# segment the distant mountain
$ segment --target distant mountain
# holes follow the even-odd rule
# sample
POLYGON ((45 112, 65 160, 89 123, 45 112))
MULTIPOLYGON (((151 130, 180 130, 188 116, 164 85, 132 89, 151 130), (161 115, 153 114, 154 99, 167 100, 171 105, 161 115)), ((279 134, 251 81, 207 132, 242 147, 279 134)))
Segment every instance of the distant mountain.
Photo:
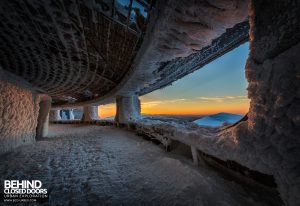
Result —
POLYGON ((104 120, 114 120, 115 118, 115 116, 108 116, 110 117, 101 118, 104 120))
POLYGON ((173 122, 187 124, 185 123, 192 122, 204 116, 202 115, 166 115, 162 114, 160 115, 142 114, 142 118, 145 120, 157 120, 165 122, 173 122))
POLYGON ((194 123, 195 123, 202 126, 221 126, 225 124, 232 124, 240 120, 244 116, 235 114, 227 113, 219 113, 217 114, 206 116, 202 118, 195 120, 194 123))

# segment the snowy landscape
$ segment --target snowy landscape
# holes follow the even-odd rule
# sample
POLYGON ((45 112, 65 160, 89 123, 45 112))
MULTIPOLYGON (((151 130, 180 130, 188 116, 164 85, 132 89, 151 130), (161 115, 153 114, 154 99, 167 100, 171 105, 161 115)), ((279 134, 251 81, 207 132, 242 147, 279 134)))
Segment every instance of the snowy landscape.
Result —
POLYGON ((238 121, 243 118, 243 115, 230 113, 221 112, 221 113, 214 114, 205 116, 203 115, 144 115, 141 117, 145 120, 158 120, 164 122, 173 122, 181 124, 191 123, 192 122, 200 126, 209 126, 214 127, 232 124, 236 123, 238 121))
POLYGON ((243 116, 241 115, 229 113, 225 113, 224 112, 216 114, 207 116, 206 116, 202 118, 195 120, 194 123, 201 126, 222 126, 228 124, 233 124, 240 120, 243 116))

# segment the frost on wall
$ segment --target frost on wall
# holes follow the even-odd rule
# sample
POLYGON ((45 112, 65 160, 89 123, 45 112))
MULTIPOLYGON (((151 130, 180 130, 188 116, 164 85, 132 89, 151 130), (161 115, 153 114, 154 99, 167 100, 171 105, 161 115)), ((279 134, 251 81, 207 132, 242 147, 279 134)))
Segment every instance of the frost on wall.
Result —
POLYGON ((251 50, 246 67, 246 75, 249 83, 248 94, 251 101, 248 115, 249 119, 229 128, 216 128, 215 130, 191 125, 181 125, 140 121, 137 126, 137 130, 150 134, 158 139, 167 138, 174 139, 195 147, 201 151, 223 160, 233 160, 251 169, 274 176, 281 196, 286 205, 299 205, 300 199, 300 111, 299 107, 300 103, 300 31, 300 5, 299 1, 256 1, 252 0, 249 8, 250 24, 250 46, 251 50))
POLYGON ((260 169, 264 168, 275 177, 279 191, 283 199, 287 205, 297 205, 300 201, 300 141, 299 137, 300 131, 300 112, 299 107, 300 103, 299 99, 300 89, 300 61, 299 57, 300 51, 300 35, 299 31, 300 25, 300 5, 299 1, 269 1, 253 1, 250 5, 250 22, 251 50, 246 69, 246 73, 249 83, 248 94, 251 99, 249 118, 247 126, 247 136, 236 135, 239 138, 247 138, 253 149, 256 153, 257 162, 261 164, 260 169))
POLYGON ((39 111, 38 98, 30 91, 16 86, 10 83, 0 80, 0 145, 0 154, 8 152, 21 145, 31 143, 35 141, 36 131, 38 112, 39 111))
POLYGON ((193 146, 205 153, 223 160, 233 160, 253 170, 268 174, 274 177, 283 201, 288 205, 297 205, 300 201, 300 131, 299 127, 300 123, 299 94, 300 61, 299 57, 300 51, 300 42, 298 44, 283 52, 273 59, 267 59, 261 64, 257 64, 250 58, 246 67, 249 83, 249 96, 251 99, 251 106, 248 114, 249 120, 241 122, 234 127, 226 128, 225 127, 215 128, 200 127, 192 124, 186 125, 143 120, 136 123, 137 132, 151 136, 159 140, 166 146, 170 145, 170 140, 176 140, 188 145, 193 146), (253 77, 248 73, 251 70, 253 77))

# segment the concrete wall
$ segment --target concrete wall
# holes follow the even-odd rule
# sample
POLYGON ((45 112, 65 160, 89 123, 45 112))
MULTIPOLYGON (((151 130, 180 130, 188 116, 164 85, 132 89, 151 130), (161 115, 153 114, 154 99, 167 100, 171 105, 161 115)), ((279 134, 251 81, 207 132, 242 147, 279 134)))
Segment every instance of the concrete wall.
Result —
POLYGON ((37 121, 38 113, 39 109, 38 100, 37 96, 30 91, 16 86, 10 83, 0 80, 0 154, 8 152, 21 145, 33 143, 35 141, 37 121))
POLYGON ((299 107, 300 103, 300 35, 299 31, 300 25, 300 6, 299 1, 271 1, 273 0, 260 1, 252 0, 249 5, 250 25, 250 53, 246 67, 246 76, 249 83, 248 90, 248 95, 251 100, 248 116, 248 121, 243 122, 223 133, 221 139, 232 140, 232 151, 230 155, 226 155, 228 159, 232 159, 252 169, 268 174, 273 175, 277 184, 281 196, 286 205, 298 205, 300 201, 300 126, 300 111, 299 107))
POLYGON ((274 175, 280 191, 286 205, 297 205, 300 201, 300 126, 300 111, 299 107, 300 103, 300 60, 299 56, 300 52, 300 5, 299 1, 269 1, 251 1, 250 8, 250 20, 251 24, 250 33, 251 40, 250 49, 250 56, 247 63, 246 69, 246 73, 249 83, 248 90, 248 94, 251 99, 249 119, 247 126, 247 133, 259 157, 258 164, 265 168, 274 175))

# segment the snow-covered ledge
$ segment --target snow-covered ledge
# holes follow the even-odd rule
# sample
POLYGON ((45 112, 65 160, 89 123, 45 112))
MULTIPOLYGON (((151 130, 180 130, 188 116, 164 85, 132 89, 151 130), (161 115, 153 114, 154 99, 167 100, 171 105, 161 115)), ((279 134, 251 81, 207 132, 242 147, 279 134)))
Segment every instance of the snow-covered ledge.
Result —
POLYGON ((88 122, 91 121, 98 120, 100 119, 98 115, 98 106, 87 105, 83 107, 83 112, 82 119, 80 119, 84 122, 88 122))
POLYGON ((122 124, 126 124, 130 122, 138 120, 140 117, 141 109, 140 105, 140 101, 136 95, 132 95, 134 96, 119 96, 116 98, 117 110, 115 118, 115 121, 122 124))

